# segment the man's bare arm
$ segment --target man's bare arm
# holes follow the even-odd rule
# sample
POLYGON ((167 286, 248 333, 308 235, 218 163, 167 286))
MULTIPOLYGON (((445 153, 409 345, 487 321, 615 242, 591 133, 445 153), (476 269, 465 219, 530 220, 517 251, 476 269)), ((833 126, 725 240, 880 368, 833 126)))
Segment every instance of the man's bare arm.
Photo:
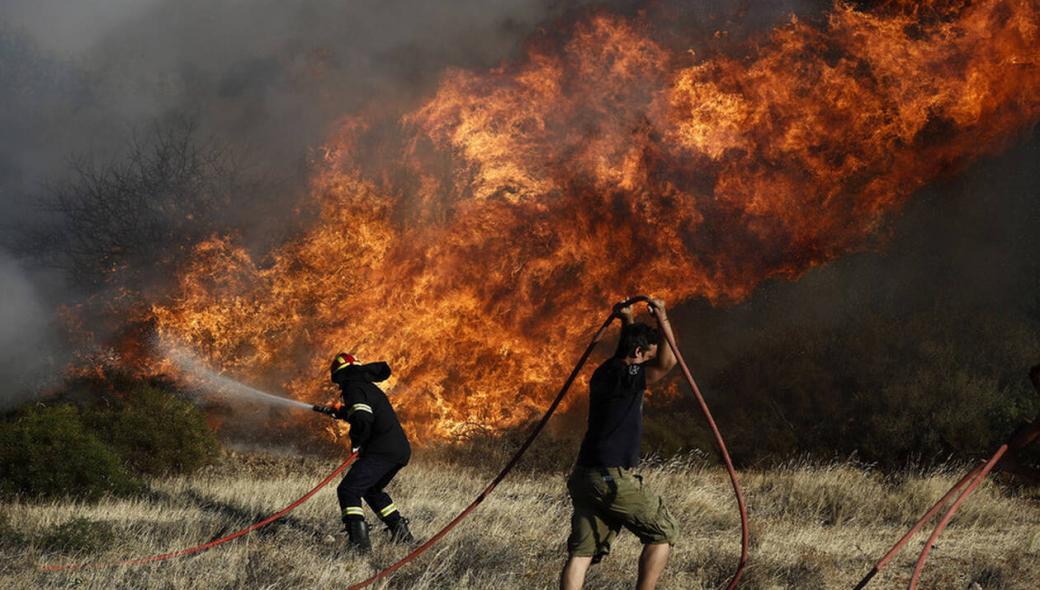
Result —
POLYGON ((667 317, 664 300, 653 299, 653 315, 657 321, 659 334, 657 356, 646 368, 646 375, 647 383, 651 384, 663 379, 676 363, 676 359, 671 348, 668 343, 668 335, 674 342, 674 334, 667 317))

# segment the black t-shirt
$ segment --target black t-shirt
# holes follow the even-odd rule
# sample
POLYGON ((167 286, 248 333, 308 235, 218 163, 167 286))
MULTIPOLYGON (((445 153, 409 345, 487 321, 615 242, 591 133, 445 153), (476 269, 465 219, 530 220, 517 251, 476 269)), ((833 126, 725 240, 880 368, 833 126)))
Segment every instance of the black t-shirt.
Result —
POLYGON ((645 368, 640 364, 626 365, 621 359, 611 358, 597 368, 590 381, 588 429, 583 440, 576 464, 586 467, 618 467, 631 468, 638 465, 642 427, 642 405, 646 384, 645 368))

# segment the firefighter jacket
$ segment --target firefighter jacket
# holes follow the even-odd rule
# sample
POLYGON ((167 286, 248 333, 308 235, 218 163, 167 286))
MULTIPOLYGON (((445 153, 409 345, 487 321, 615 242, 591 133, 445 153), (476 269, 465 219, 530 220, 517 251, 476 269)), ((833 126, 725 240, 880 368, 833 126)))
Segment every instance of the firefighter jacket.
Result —
POLYGON ((360 365, 348 366, 337 372, 335 381, 341 387, 343 406, 336 416, 349 422, 352 446, 360 448, 360 457, 378 458, 401 465, 408 464, 411 454, 410 445, 403 429, 386 395, 375 383, 390 378, 390 368, 384 361, 360 365))

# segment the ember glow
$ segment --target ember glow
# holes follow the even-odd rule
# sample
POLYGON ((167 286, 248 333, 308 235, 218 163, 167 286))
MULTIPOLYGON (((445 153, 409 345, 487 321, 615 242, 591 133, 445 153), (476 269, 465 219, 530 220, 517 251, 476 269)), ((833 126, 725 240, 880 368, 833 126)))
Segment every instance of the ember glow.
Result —
POLYGON ((303 401, 319 401, 332 354, 347 349, 368 360, 386 359, 394 369, 395 402, 418 439, 459 437, 471 429, 515 426, 541 412, 610 302, 630 293, 649 292, 675 302, 701 297, 722 303, 741 299, 766 278, 796 278, 810 268, 863 246, 882 220, 925 183, 1001 148, 1040 118, 1040 8, 1034 0, 983 0, 962 6, 936 2, 928 11, 902 10, 890 3, 877 13, 836 5, 822 26, 793 20, 737 54, 701 59, 656 41, 651 19, 595 14, 570 25, 557 42, 532 43, 525 59, 485 72, 448 70, 434 95, 410 112, 347 115, 329 137, 311 190, 321 217, 304 235, 257 259, 229 237, 218 237, 198 246, 168 303, 152 308, 160 333, 187 342, 224 371, 279 386, 303 401))

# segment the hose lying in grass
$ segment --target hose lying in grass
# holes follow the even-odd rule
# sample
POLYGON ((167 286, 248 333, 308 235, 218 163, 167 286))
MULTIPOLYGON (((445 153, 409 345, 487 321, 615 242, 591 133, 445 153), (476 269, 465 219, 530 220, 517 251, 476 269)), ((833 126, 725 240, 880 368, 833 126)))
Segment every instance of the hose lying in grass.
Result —
MULTIPOLYGON (((918 520, 890 549, 858 583, 852 590, 862 590, 902 549, 914 534, 927 522, 932 519, 947 502, 956 495, 956 499, 944 513, 922 549, 916 561, 908 589, 916 590, 926 561, 936 541, 960 507, 1005 456, 1013 457, 1018 452, 1040 440, 1040 415, 1035 420, 1020 427, 1011 437, 1008 442, 1002 445, 984 462, 974 467, 963 477, 918 520)), ((1040 364, 1031 369, 1030 377, 1038 393, 1040 393, 1040 364)))
POLYGON ((47 571, 56 571, 86 569, 99 569, 120 566, 135 566, 177 558, 200 553, 236 539, 268 525, 282 518, 307 501, 322 488, 329 484, 332 480, 345 471, 357 457, 357 452, 354 452, 340 465, 313 488, 305 494, 281 510, 258 522, 226 536, 194 546, 170 552, 145 557, 109 562, 69 564, 61 565, 44 565, 40 568, 47 571))

